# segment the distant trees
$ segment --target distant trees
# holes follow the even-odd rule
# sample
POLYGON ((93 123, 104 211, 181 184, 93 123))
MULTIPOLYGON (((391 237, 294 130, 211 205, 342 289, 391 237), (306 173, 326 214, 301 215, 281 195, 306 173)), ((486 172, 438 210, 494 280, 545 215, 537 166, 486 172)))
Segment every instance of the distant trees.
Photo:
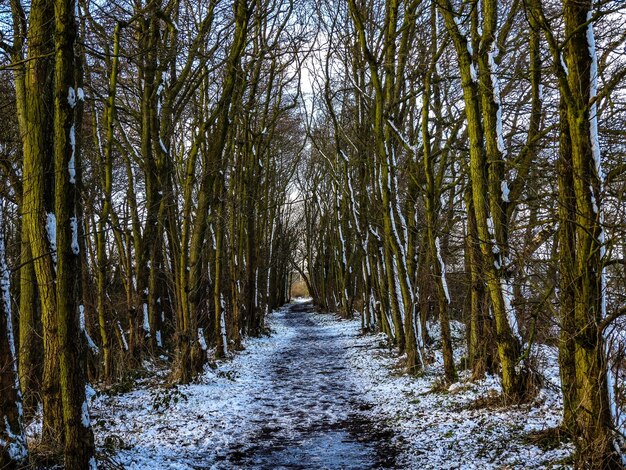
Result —
POLYGON ((282 242, 275 228, 284 214, 278 209, 287 196, 288 175, 298 159, 299 148, 276 145, 281 137, 271 140, 278 127, 290 122, 297 77, 288 68, 293 44, 281 43, 290 14, 275 2, 211 2, 199 9, 193 3, 135 6, 133 15, 113 23, 89 10, 85 11, 89 50, 101 48, 104 70, 89 60, 86 66, 86 95, 95 97, 87 105, 93 135, 89 164, 100 170, 94 182, 101 194, 89 196, 95 233, 87 238, 87 247, 98 255, 98 321, 104 357, 103 379, 112 380, 124 372, 118 357, 126 357, 137 366, 145 355, 174 350, 174 379, 188 383, 207 361, 210 346, 214 357, 224 357, 232 346, 239 349, 241 334, 261 334, 264 314, 284 298, 270 295, 277 289, 283 293, 288 271, 271 247, 282 242), (99 96, 98 83, 108 83, 106 96, 99 96), (124 285, 124 298, 115 293, 115 285, 124 285), (280 35, 268 45, 270 30, 280 35), (113 43, 107 42, 112 29, 113 43))
POLYGON ((565 406, 563 428, 575 438, 578 463, 596 468, 616 466, 614 426, 622 428, 618 402, 622 394, 614 378, 620 368, 623 300, 618 293, 623 270, 619 241, 624 225, 622 202, 624 147, 611 137, 623 123, 624 109, 613 99, 623 90, 626 65, 615 55, 626 39, 612 27, 624 23, 624 9, 582 2, 450 1, 434 3, 405 0, 350 1, 346 5, 331 1, 319 2, 318 24, 327 40, 311 66, 325 72, 317 73, 308 102, 311 151, 299 182, 305 200, 301 220, 309 237, 294 261, 306 275, 316 302, 328 310, 361 310, 364 330, 381 329, 405 356, 407 370, 414 372, 428 364, 431 351, 428 319, 438 319, 446 382, 456 381, 456 370, 469 366, 475 379, 489 371, 501 374, 504 400, 517 402, 529 399, 535 391, 534 344, 538 340, 558 343, 565 406), (454 363, 449 317, 465 322, 467 358, 454 363), (611 140, 611 157, 602 159, 601 147, 611 140), (604 178, 604 166, 612 167, 615 178, 604 178))
MULTIPOLYGON (((29 421, 43 403, 43 446, 54 461, 62 453, 66 468, 90 468, 96 465, 85 390, 86 379, 109 384, 120 380, 151 358, 172 358, 172 381, 190 382, 208 361, 242 347, 242 336, 264 334, 264 315, 288 299, 289 253, 296 237, 290 223, 291 179, 303 150, 303 132, 296 114, 299 74, 296 51, 306 39, 304 26, 293 20, 301 7, 294 2, 236 0, 232 2, 112 3, 108 13, 85 1, 43 0, 25 7, 17 1, 9 2, 12 19, 2 37, 5 65, 12 71, 13 85, 10 106, 18 112, 6 118, 19 130, 19 139, 10 142, 2 133, 2 183, 1 190, 10 214, 21 215, 7 219, 6 260, 16 280, 2 291, 18 302, 17 359, 11 359, 6 328, 0 330, 3 384, 11 384, 5 414, 11 426, 2 442, 2 452, 18 448, 22 426, 14 411, 18 398, 13 374, 18 371, 29 421)), ((25 456, 5 454, 17 461, 25 456)), ((10 314, 3 304, 3 318, 10 314)))

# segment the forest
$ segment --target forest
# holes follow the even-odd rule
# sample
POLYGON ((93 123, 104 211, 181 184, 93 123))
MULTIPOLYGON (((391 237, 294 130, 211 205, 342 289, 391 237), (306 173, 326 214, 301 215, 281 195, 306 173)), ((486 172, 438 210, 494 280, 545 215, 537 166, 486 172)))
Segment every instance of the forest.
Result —
POLYGON ((0 469, 395 468, 625 468, 626 459, 626 2, 613 0, 0 0, 0 469))

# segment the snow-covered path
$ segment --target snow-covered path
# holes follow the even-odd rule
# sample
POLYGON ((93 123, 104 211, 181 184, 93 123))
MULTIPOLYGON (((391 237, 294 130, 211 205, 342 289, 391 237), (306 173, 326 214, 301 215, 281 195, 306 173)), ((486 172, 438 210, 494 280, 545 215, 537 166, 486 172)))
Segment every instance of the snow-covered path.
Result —
POLYGON ((251 396, 254 402, 249 412, 250 433, 244 441, 230 448, 224 459, 238 468, 307 468, 356 469, 379 468, 383 465, 371 433, 373 429, 358 410, 366 407, 359 399, 359 392, 350 380, 345 353, 347 338, 335 329, 325 327, 308 314, 311 310, 310 304, 295 304, 274 316, 274 321, 282 327, 289 340, 282 343, 266 360, 266 365, 258 370, 257 380, 264 385, 251 396))
POLYGON ((154 409, 167 393, 157 393, 145 388, 115 397, 100 398, 93 408, 96 423, 104 425, 95 429, 101 446, 106 441, 126 448, 113 457, 126 468, 145 468, 174 469, 209 468, 307 469, 311 468, 348 469, 393 468, 395 464, 390 432, 382 424, 369 421, 367 411, 371 406, 359 398, 362 392, 352 379, 346 355, 354 340, 354 328, 337 328, 337 321, 325 322, 305 303, 296 303, 271 315, 270 323, 273 333, 272 337, 250 340, 247 349, 230 362, 221 364, 217 373, 207 372, 201 383, 178 388, 171 396, 169 408, 159 412, 154 409), (107 427, 108 436, 97 431, 107 427))
MULTIPOLYGON (((309 303, 295 303, 267 316, 272 336, 246 340, 246 349, 230 360, 219 363, 217 369, 207 371, 196 384, 164 390, 165 376, 155 382, 154 374, 165 374, 166 370, 154 371, 130 393, 97 397, 91 407, 98 447, 125 469, 371 469, 388 468, 425 469, 491 469, 568 468, 572 445, 551 437, 545 442, 534 441, 532 434, 556 428, 562 419, 555 348, 538 346, 538 366, 544 376, 544 385, 531 403, 507 407, 497 404, 500 388, 498 377, 490 376, 472 383, 464 370, 462 380, 448 387, 440 385, 443 372, 440 351, 431 352, 434 360, 419 377, 409 377, 398 367, 402 358, 390 350, 383 335, 359 335, 360 322, 315 313, 309 303)), ((463 353, 463 335, 456 333, 456 362, 463 353)), ((430 333, 437 339, 436 325, 431 325, 430 333)))

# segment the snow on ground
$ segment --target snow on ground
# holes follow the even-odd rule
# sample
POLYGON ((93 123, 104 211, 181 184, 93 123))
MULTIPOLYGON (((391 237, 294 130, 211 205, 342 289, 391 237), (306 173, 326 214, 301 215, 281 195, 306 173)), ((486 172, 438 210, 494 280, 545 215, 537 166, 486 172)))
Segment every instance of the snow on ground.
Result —
MULTIPOLYGON (((296 307, 282 309, 270 315, 267 321, 273 336, 248 340, 244 351, 231 360, 219 363, 218 370, 208 370, 197 383, 164 391, 146 383, 131 392, 113 396, 99 395, 91 405, 97 442, 100 449, 108 448, 113 460, 128 469, 257 468, 341 468, 352 469, 379 468, 531 468, 562 467, 560 462, 572 453, 570 445, 563 445, 544 452, 524 439, 530 431, 551 428, 559 424, 559 397, 553 386, 543 389, 533 404, 511 408, 474 409, 470 406, 478 398, 499 392, 498 380, 492 376, 478 383, 460 382, 442 391, 432 391, 443 371, 439 364, 429 367, 421 378, 411 378, 400 374, 396 368, 399 357, 387 349, 383 336, 360 336, 358 321, 341 321, 333 316, 312 313, 296 307)), ((544 347, 550 355, 546 372, 552 378, 556 367, 554 352, 544 347)))
POLYGON ((117 396, 99 398, 93 406, 96 440, 100 446, 119 437, 125 448, 116 455, 116 460, 129 469, 191 469, 204 462, 214 462, 219 459, 222 452, 237 444, 249 430, 249 415, 257 396, 264 384, 257 382, 257 375, 265 369, 264 361, 271 352, 279 348, 281 343, 289 342, 295 332, 272 322, 273 336, 247 341, 246 350, 230 361, 221 362, 217 371, 207 370, 198 383, 174 388, 179 401, 166 403, 167 391, 159 393, 150 387, 141 387, 131 392, 117 396))
POLYGON ((544 387, 532 403, 513 407, 503 407, 491 406, 487 408, 476 406, 481 398, 497 397, 501 391, 499 378, 490 376, 480 382, 470 382, 466 373, 461 374, 461 380, 447 388, 441 386, 443 371, 441 355, 437 353, 435 364, 428 367, 422 377, 415 379, 399 373, 390 373, 397 365, 398 359, 384 347, 386 338, 381 335, 356 337, 349 359, 367 399, 375 405, 369 412, 376 416, 385 417, 396 432, 403 450, 398 460, 401 467, 427 469, 455 468, 464 469, 508 468, 566 468, 564 463, 574 450, 570 444, 556 444, 556 448, 546 451, 530 443, 529 433, 556 428, 560 424, 561 400, 558 390, 558 374, 555 351, 547 347, 540 347, 545 376, 544 387))

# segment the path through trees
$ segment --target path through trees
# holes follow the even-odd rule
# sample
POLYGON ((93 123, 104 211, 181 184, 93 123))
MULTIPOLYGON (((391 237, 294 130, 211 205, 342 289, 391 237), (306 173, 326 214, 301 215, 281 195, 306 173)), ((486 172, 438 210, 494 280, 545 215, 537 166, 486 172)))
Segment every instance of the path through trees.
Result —
MULTIPOLYGON (((0 0, 0 212, 2 216, 2 285, 0 343, 1 422, 10 423, 0 431, 0 466, 63 464, 70 470, 96 467, 98 458, 89 413, 90 385, 107 394, 131 389, 144 374, 167 370, 167 382, 175 387, 203 379, 208 368, 240 354, 248 339, 266 335, 268 315, 289 300, 295 276, 302 278, 318 310, 360 320, 362 333, 383 335, 405 374, 416 379, 439 373, 441 391, 498 378, 498 399, 507 407, 534 406, 547 390, 541 361, 558 362, 562 404, 553 404, 563 419, 549 431, 567 437, 575 448, 573 465, 616 469, 626 464, 626 295, 626 59, 626 3, 622 1, 540 0, 0 0)), ((317 346, 303 338, 306 347, 335 350, 323 337, 317 346)))
POLYGON ((292 469, 325 468, 366 469, 395 468, 395 449, 391 443, 392 431, 384 422, 376 422, 364 412, 372 406, 362 399, 362 389, 359 383, 353 381, 353 371, 346 357, 347 350, 353 347, 354 323, 350 329, 335 329, 337 322, 322 323, 310 303, 294 303, 272 314, 273 337, 255 340, 235 361, 236 367, 221 368, 215 372, 222 375, 217 381, 212 373, 206 374, 200 384, 175 389, 169 395, 180 400, 170 402, 147 387, 126 396, 103 398, 96 404, 96 434, 121 438, 131 449, 116 456, 117 461, 134 468, 209 468, 213 465, 226 469, 249 468, 287 468, 292 469), (159 409, 159 399, 164 407, 159 409))

